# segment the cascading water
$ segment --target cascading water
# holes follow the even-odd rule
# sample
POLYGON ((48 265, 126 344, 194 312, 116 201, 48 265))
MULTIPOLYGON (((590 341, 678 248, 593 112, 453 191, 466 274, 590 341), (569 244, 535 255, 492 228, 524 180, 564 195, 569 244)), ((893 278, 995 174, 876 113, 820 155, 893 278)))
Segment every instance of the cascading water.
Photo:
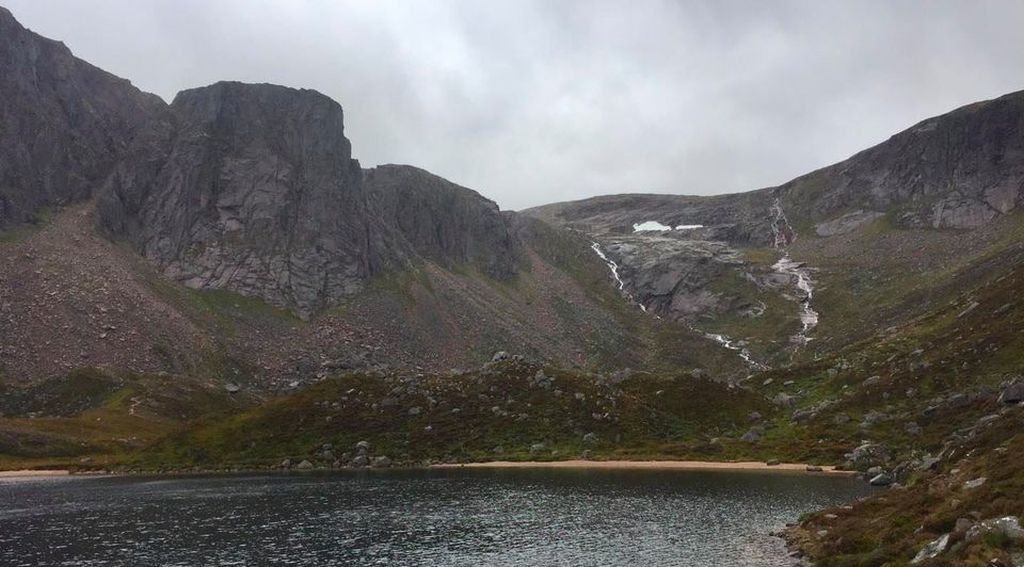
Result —
POLYGON ((643 312, 647 313, 647 308, 642 304, 636 301, 632 295, 625 288, 625 283, 621 278, 618 272, 619 268, 618 264, 612 260, 601 250, 600 245, 596 242, 592 242, 592 248, 597 255, 604 261, 609 268, 614 279, 617 283, 619 291, 631 302, 637 305, 643 312))
POLYGON ((770 210, 773 216, 772 225, 774 247, 783 251, 783 256, 771 267, 778 273, 783 274, 795 279, 797 289, 801 294, 798 299, 800 310, 801 331, 791 338, 791 342, 798 345, 807 344, 811 339, 808 335, 818 323, 819 315, 811 306, 814 288, 813 281, 810 276, 810 270, 802 263, 796 262, 791 259, 786 249, 795 233, 789 223, 782 206, 780 197, 776 198, 770 210))
MULTIPOLYGON (((712 340, 727 349, 737 352, 741 359, 753 368, 766 371, 769 367, 754 360, 750 352, 745 348, 737 345, 734 340, 722 334, 705 332, 690 325, 691 330, 707 339, 712 340)), ((630 292, 625 287, 625 283, 619 274, 619 267, 617 263, 608 257, 597 242, 592 242, 592 249, 607 265, 613 278, 617 284, 619 290, 630 302, 636 304, 644 313, 648 312, 647 308, 641 303, 637 302, 630 292)))

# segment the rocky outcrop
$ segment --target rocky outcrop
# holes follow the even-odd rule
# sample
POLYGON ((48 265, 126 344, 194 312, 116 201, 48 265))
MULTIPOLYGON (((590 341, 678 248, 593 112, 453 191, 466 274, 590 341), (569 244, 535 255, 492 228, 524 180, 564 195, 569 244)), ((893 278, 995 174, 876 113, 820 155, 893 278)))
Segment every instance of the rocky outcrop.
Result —
POLYGON ((488 274, 497 277, 508 277, 515 272, 518 248, 511 230, 511 224, 494 202, 469 189, 459 186, 419 168, 401 165, 384 165, 365 171, 364 180, 371 199, 372 207, 386 226, 398 231, 418 255, 444 265, 455 263, 473 264, 488 274))
POLYGON ((738 245, 766 246, 772 244, 770 216, 774 196, 779 196, 792 224, 814 224, 820 236, 843 234, 886 212, 901 226, 964 229, 978 227, 1018 208, 1024 201, 1024 90, 987 101, 976 103, 924 121, 844 161, 806 174, 781 186, 744 193, 706 197, 675 195, 612 195, 528 209, 523 213, 593 234, 619 234, 631 231, 632 224, 653 221, 668 226, 704 224, 698 237, 738 245))
POLYGON ((491 276, 508 277, 515 272, 516 247, 504 216, 495 204, 476 193, 421 170, 406 166, 385 166, 364 172, 351 156, 351 146, 344 134, 342 106, 318 92, 271 85, 221 83, 180 93, 167 111, 149 123, 106 183, 99 206, 101 224, 111 236, 128 240, 145 256, 161 266, 165 274, 196 289, 229 289, 258 297, 307 317, 362 290, 366 280, 375 275, 406 268, 419 258, 440 264, 475 263, 491 276))
POLYGON ((219 83, 179 93, 167 112, 152 121, 107 182, 99 208, 102 226, 114 237, 127 239, 145 256, 162 266, 166 274, 192 288, 226 288, 253 295, 308 315, 339 299, 359 291, 367 278, 376 271, 405 264, 407 252, 370 212, 359 165, 351 156, 351 145, 344 135, 342 107, 320 93, 277 86, 219 83))
POLYGON ((1023 91, 966 106, 943 115, 926 120, 845 161, 798 178, 781 187, 791 219, 819 221, 856 209, 891 212, 901 226, 968 229, 983 225, 1018 208, 1024 200, 1024 95, 1023 91))
POLYGON ((129 81, 118 78, 76 58, 63 43, 44 38, 22 27, 5 8, 0 7, 0 230, 36 219, 42 209, 87 199, 108 173, 138 128, 155 112, 164 106, 163 101, 132 86, 129 81))

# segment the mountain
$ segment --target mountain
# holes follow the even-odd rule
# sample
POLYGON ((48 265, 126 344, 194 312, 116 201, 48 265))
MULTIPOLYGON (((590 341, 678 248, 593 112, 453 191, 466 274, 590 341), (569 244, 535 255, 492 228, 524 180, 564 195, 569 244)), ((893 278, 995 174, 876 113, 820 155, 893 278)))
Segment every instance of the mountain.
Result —
POLYGON ((318 92, 273 85, 223 82, 182 92, 169 104, 73 57, 66 47, 24 29, 0 10, 0 469, 30 467, 132 470, 287 467, 307 459, 315 467, 363 466, 367 456, 346 450, 364 440, 389 462, 403 465, 488 459, 641 458, 789 461, 844 467, 892 489, 853 505, 808 515, 786 532, 797 553, 823 565, 901 564, 937 548, 932 564, 1008 564, 1021 547, 998 523, 1024 506, 1019 458, 1024 392, 1024 308, 1019 297, 1024 281, 1024 91, 931 118, 849 159, 777 186, 728 196, 612 195, 509 213, 477 192, 408 165, 363 167, 353 159, 341 105, 318 92))
POLYGON ((626 292, 654 313, 748 342, 751 350, 765 361, 779 363, 812 338, 808 352, 820 354, 922 313, 922 298, 939 298, 953 289, 950 268, 962 268, 1013 243, 1007 240, 1016 224, 1018 205, 1024 198, 1024 91, 967 106, 922 122, 880 144, 839 163, 802 176, 783 185, 739 194, 704 197, 668 195, 614 195, 538 207, 522 213, 587 234, 619 265, 626 292), (633 230, 644 223, 666 230, 633 230), (805 337, 808 320, 817 328, 805 337), (955 231, 973 230, 970 239, 955 231))
POLYGON ((478 263, 488 275, 504 279, 516 274, 516 246, 507 223, 495 204, 475 193, 414 168, 384 167, 364 172, 351 157, 351 144, 344 134, 342 106, 317 92, 276 86, 221 83, 180 93, 167 110, 150 121, 142 130, 103 187, 98 212, 102 226, 112 238, 128 240, 143 255, 161 266, 166 274, 193 289, 229 289, 295 310, 306 318, 362 291, 369 279, 379 274, 407 269, 418 257, 444 263, 478 263))
POLYGON ((158 97, 142 92, 126 81, 75 58, 64 44, 44 38, 22 27, 6 8, 0 9, 0 129, 0 231, 24 223, 37 221, 45 210, 87 198, 110 171, 132 137, 153 112, 164 104, 158 97))
POLYGON ((82 150, 60 169, 43 156, 12 149, 9 154, 23 159, 25 168, 74 181, 76 188, 51 197, 40 192, 38 178, 12 175, 3 190, 20 213, 3 217, 8 227, 0 236, 0 331, 7 339, 0 352, 1 375, 12 384, 36 384, 88 367, 115 375, 167 374, 218 388, 227 383, 269 393, 342 369, 393 367, 440 371, 480 364, 498 350, 511 350, 567 366, 621 368, 653 365, 716 368, 725 379, 744 370, 730 353, 676 347, 680 344, 701 345, 707 339, 650 319, 618 300, 606 267, 584 238, 505 211, 476 192, 411 166, 387 165, 364 170, 352 157, 341 105, 316 91, 228 82, 183 91, 169 105, 73 57, 66 48, 23 29, 4 11, 6 58, 21 62, 4 75, 1 94, 9 113, 38 121, 4 134, 13 146, 35 139, 24 130, 60 131, 66 139, 47 141, 54 148, 82 150), (71 117, 61 130, 43 123, 71 117))

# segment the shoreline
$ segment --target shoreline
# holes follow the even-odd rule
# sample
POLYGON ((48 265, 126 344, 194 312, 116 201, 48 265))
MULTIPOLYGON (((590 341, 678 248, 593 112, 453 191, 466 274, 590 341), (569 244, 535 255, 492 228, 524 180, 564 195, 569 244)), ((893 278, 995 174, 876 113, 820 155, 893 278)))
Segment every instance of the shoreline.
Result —
POLYGON ((684 461, 662 460, 619 460, 599 461, 578 459, 558 461, 494 461, 467 463, 430 465, 429 468, 451 469, 456 468, 483 468, 506 469, 531 468, 570 469, 621 469, 703 471, 747 471, 796 473, 837 476, 857 476, 857 471, 838 470, 833 466, 821 466, 811 470, 811 465, 796 463, 782 463, 770 465, 766 462, 748 461, 731 462, 725 461, 684 461))
POLYGON ((71 471, 67 469, 48 469, 34 470, 28 469, 26 470, 8 470, 6 471, 0 470, 0 480, 5 479, 40 478, 68 476, 72 475, 71 471))
POLYGON ((856 476, 858 471, 840 470, 830 465, 817 466, 800 463, 784 463, 770 464, 758 461, 704 461, 682 460, 592 460, 571 459, 554 461, 483 461, 464 463, 440 463, 390 467, 386 469, 343 467, 338 468, 318 467, 309 470, 269 468, 248 468, 226 469, 220 468, 162 471, 138 470, 128 471, 52 469, 42 469, 0 470, 0 481, 39 478, 99 476, 175 476, 199 474, 222 474, 301 473, 311 472, 369 470, 494 469, 566 469, 589 470, 640 470, 726 472, 768 472, 830 476, 856 476))

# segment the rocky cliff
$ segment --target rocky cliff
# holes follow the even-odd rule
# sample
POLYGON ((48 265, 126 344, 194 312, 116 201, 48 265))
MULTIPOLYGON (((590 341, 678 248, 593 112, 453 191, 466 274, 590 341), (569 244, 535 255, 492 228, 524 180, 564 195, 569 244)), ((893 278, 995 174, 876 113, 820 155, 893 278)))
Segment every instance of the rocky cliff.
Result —
POLYGON ((166 111, 149 123, 105 185, 99 207, 101 222, 113 237, 128 239, 143 255, 162 266, 166 274, 195 289, 225 288, 261 297, 277 305, 293 307, 307 315, 358 291, 369 276, 385 268, 399 266, 406 260, 403 248, 370 212, 359 164, 351 158, 351 145, 344 135, 342 107, 319 93, 270 85, 219 84, 181 92, 166 111))
POLYGON ((445 265, 472 262, 490 276, 505 278, 515 274, 516 248, 505 219, 495 204, 470 190, 409 166, 384 166, 364 172, 352 157, 351 144, 344 134, 342 106, 318 92, 277 86, 225 82, 183 92, 144 127, 104 186, 99 206, 101 224, 112 237, 128 240, 145 256, 161 266, 165 274, 195 289, 228 289, 259 297, 307 317, 358 293, 372 276, 402 270, 421 258, 445 265))
POLYGON ((141 92, 131 84, 74 57, 64 44, 44 38, 22 27, 5 8, 0 7, 0 158, 0 231, 24 222, 33 222, 44 208, 62 205, 89 197, 117 160, 138 128, 164 104, 158 97, 141 92))
POLYGON ((1024 90, 991 100, 975 103, 924 121, 845 161, 811 173, 783 185, 780 190, 793 217, 823 223, 849 213, 880 212, 892 213, 900 225, 909 227, 976 228, 1016 209, 1024 199, 1024 90))

